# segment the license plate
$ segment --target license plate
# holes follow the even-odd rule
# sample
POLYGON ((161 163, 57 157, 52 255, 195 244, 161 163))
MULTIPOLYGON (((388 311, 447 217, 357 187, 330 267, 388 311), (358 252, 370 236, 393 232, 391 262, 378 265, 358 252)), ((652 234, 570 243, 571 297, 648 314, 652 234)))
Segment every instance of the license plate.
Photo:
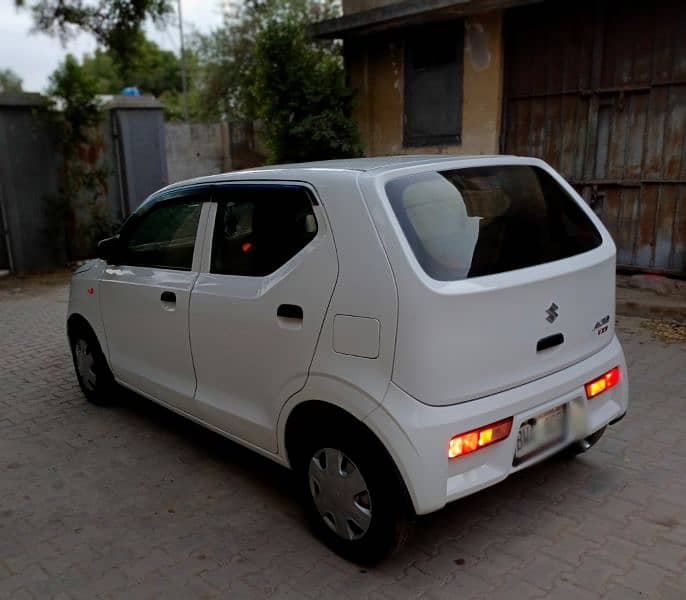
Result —
POLYGON ((558 443, 564 439, 567 427, 566 422, 566 405, 562 405, 528 420, 521 424, 518 432, 515 456, 515 465, 534 454, 558 443))

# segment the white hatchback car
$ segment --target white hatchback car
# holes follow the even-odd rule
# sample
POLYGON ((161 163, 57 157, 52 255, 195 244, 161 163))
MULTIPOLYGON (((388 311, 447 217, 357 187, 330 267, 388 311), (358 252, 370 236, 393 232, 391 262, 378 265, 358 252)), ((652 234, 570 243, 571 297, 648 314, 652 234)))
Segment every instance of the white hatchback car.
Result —
POLYGON ((429 513, 564 449, 576 452, 587 449, 628 410, 628 383, 624 356, 614 330, 615 290, 615 245, 603 225, 572 188, 544 162, 530 158, 419 156, 346 160, 282 166, 212 176, 175 184, 152 195, 124 224, 119 235, 99 244, 99 258, 78 269, 72 282, 67 326, 79 382, 90 401, 104 403, 118 383, 295 470, 317 529, 326 542, 348 558, 368 564, 378 560, 404 539, 409 515, 429 513))

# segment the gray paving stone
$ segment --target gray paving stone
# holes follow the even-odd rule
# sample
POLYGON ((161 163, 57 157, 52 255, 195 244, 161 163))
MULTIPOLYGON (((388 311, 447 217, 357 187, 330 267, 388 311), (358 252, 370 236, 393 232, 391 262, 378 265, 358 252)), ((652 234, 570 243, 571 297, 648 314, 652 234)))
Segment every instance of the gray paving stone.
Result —
POLYGON ((611 429, 592 452, 571 462, 554 459, 515 476, 499 485, 417 521, 415 534, 406 548, 375 569, 363 570, 331 554, 307 530, 287 471, 132 394, 122 391, 117 405, 102 409, 86 404, 76 384, 64 332, 67 291, 62 285, 9 294, 0 290, 0 597, 109 598, 401 598, 582 598, 684 597, 686 575, 686 346, 661 343, 637 319, 621 318, 618 326, 630 366, 632 409, 624 421, 611 429))

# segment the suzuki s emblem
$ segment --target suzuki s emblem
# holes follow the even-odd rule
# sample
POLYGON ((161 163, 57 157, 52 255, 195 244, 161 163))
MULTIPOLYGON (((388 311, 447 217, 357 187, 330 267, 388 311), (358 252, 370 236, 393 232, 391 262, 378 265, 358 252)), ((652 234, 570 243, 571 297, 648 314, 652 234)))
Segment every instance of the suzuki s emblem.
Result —
POLYGON ((558 317, 558 313, 559 307, 554 301, 546 311, 547 315, 546 319, 549 323, 553 323, 558 317))

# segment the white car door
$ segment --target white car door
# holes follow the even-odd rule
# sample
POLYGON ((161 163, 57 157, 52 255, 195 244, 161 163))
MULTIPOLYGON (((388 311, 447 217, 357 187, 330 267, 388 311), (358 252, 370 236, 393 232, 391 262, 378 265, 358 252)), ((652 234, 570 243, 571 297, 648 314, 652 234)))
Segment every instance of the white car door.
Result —
POLYGON ((115 377, 127 385, 185 412, 194 414, 194 396, 196 384, 188 332, 188 311, 191 290, 198 276, 200 253, 196 246, 196 239, 204 240, 204 231, 209 204, 203 204, 206 197, 202 191, 167 198, 136 214, 126 223, 120 236, 121 248, 115 264, 108 265, 100 285, 100 305, 105 328, 110 361, 115 377))
POLYGON ((213 206, 207 230, 213 226, 211 251, 206 252, 207 267, 199 276, 191 296, 190 317, 191 343, 198 385, 196 396, 203 420, 233 436, 270 451, 276 451, 276 422, 283 403, 304 386, 337 276, 338 264, 334 244, 323 210, 311 190, 301 185, 279 184, 240 184, 218 187, 213 192, 213 206))

